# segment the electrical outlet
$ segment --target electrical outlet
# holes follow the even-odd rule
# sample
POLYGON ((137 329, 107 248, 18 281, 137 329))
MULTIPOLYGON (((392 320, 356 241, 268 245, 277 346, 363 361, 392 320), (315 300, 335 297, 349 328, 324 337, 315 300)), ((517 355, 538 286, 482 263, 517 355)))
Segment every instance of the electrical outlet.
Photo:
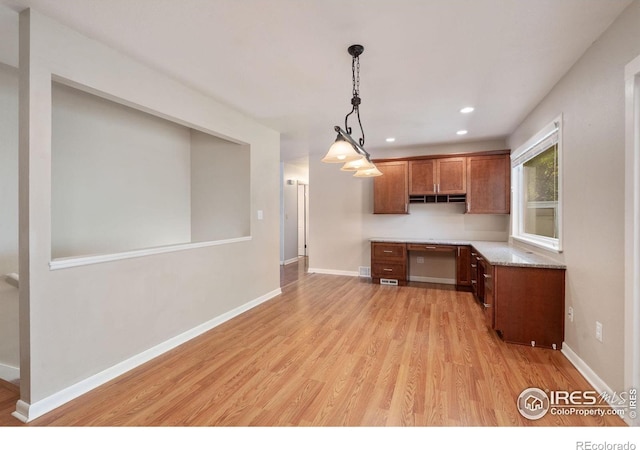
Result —
POLYGON ((573 307, 569 307, 568 310, 568 317, 570 322, 573 322, 574 318, 574 312, 573 307))
POLYGON ((601 323, 597 321, 596 322, 596 329, 595 336, 598 341, 603 342, 603 327, 601 323))
POLYGON ((416 260, 417 263, 420 264, 424 264, 424 257, 417 257, 416 260))

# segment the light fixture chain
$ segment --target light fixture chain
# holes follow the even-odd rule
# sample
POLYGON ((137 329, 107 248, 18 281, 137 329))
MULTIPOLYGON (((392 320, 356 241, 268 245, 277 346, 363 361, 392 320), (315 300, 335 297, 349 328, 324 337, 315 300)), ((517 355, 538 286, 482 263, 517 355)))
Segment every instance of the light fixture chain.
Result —
POLYGON ((360 68, 359 57, 353 57, 352 60, 352 94, 357 97, 359 94, 360 74, 359 76, 360 68))

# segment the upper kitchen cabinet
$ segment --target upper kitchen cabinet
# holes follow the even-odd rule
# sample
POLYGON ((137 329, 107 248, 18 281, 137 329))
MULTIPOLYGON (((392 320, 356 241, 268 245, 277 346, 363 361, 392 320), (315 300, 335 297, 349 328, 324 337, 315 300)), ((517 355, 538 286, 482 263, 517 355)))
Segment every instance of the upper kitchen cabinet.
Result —
POLYGON ((374 178, 374 214, 408 214, 408 188, 409 178, 407 161, 391 161, 389 162, 376 162, 376 165, 383 175, 374 178))
POLYGON ((467 213, 486 214, 510 214, 510 158, 508 153, 494 155, 472 156, 467 156, 467 213))
POLYGON ((415 160, 409 161, 409 195, 438 195, 465 194, 467 179, 466 173, 467 169, 465 157, 450 157, 446 158, 415 160))

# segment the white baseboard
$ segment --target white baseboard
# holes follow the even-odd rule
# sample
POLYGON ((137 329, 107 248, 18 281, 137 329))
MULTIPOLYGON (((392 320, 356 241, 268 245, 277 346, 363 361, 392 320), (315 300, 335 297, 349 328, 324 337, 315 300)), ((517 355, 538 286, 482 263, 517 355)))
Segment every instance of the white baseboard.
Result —
POLYGON ((287 265, 298 261, 300 257, 296 257, 294 258, 293 258, 286 260, 282 262, 281 261, 281 265, 287 265))
POLYGON ((19 384, 20 376, 20 372, 19 368, 4 364, 0 363, 0 379, 7 381, 13 384, 19 384))
POLYGON ((19 400, 16 406, 16 410, 12 415, 25 423, 35 419, 109 381, 192 339, 245 312, 273 298, 282 293, 281 289, 279 288, 234 309, 210 320, 166 341, 136 355, 82 381, 66 388, 46 398, 31 404, 19 400))
POLYGON ((433 283, 453 285, 457 284, 455 279, 445 278, 427 277, 419 276, 410 276, 408 281, 424 282, 429 283, 433 283))
MULTIPOLYGON (((571 363, 584 377, 597 393, 601 393, 606 392, 611 393, 615 392, 565 343, 563 342, 561 351, 564 355, 571 363)), ((626 415, 623 420, 630 426, 639 425, 626 415)), ((608 402, 614 408, 617 405, 612 405, 608 402)))
POLYGON ((314 273, 323 274, 336 275, 347 276, 358 277, 360 276, 358 271, 347 271, 328 269, 312 268, 308 268, 308 273, 314 273))

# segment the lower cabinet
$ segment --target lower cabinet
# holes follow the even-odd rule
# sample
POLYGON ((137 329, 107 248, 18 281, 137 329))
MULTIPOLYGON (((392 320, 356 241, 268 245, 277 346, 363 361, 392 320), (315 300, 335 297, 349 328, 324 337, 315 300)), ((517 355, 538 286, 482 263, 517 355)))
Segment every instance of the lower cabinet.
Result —
POLYGON ((458 246, 456 252, 457 250, 456 259, 456 285, 461 286, 468 287, 472 285, 471 255, 471 247, 467 246, 458 246))
POLYGON ((477 267, 477 289, 476 298, 483 309, 487 326, 495 330, 505 342, 556 349, 560 349, 564 338, 564 286, 565 270, 491 265, 481 258, 477 267))
POLYGON ((493 327, 506 342, 557 349, 561 349, 564 336, 565 270, 531 267, 493 266, 490 283, 485 283, 485 302, 487 302, 487 284, 493 289, 493 305, 488 305, 487 310, 493 309, 493 314, 489 311, 487 315, 492 317, 493 327))
POLYGON ((397 281, 398 285, 406 285, 408 276, 407 273, 407 246, 403 243, 385 243, 373 242, 371 245, 371 274, 373 283, 380 283, 381 279, 386 280, 393 280, 397 281))
POLYGON ((495 271, 492 265, 487 264, 484 266, 483 281, 485 293, 483 303, 484 312, 486 324, 490 327, 495 329, 495 308, 496 300, 495 302, 494 277, 495 271))

